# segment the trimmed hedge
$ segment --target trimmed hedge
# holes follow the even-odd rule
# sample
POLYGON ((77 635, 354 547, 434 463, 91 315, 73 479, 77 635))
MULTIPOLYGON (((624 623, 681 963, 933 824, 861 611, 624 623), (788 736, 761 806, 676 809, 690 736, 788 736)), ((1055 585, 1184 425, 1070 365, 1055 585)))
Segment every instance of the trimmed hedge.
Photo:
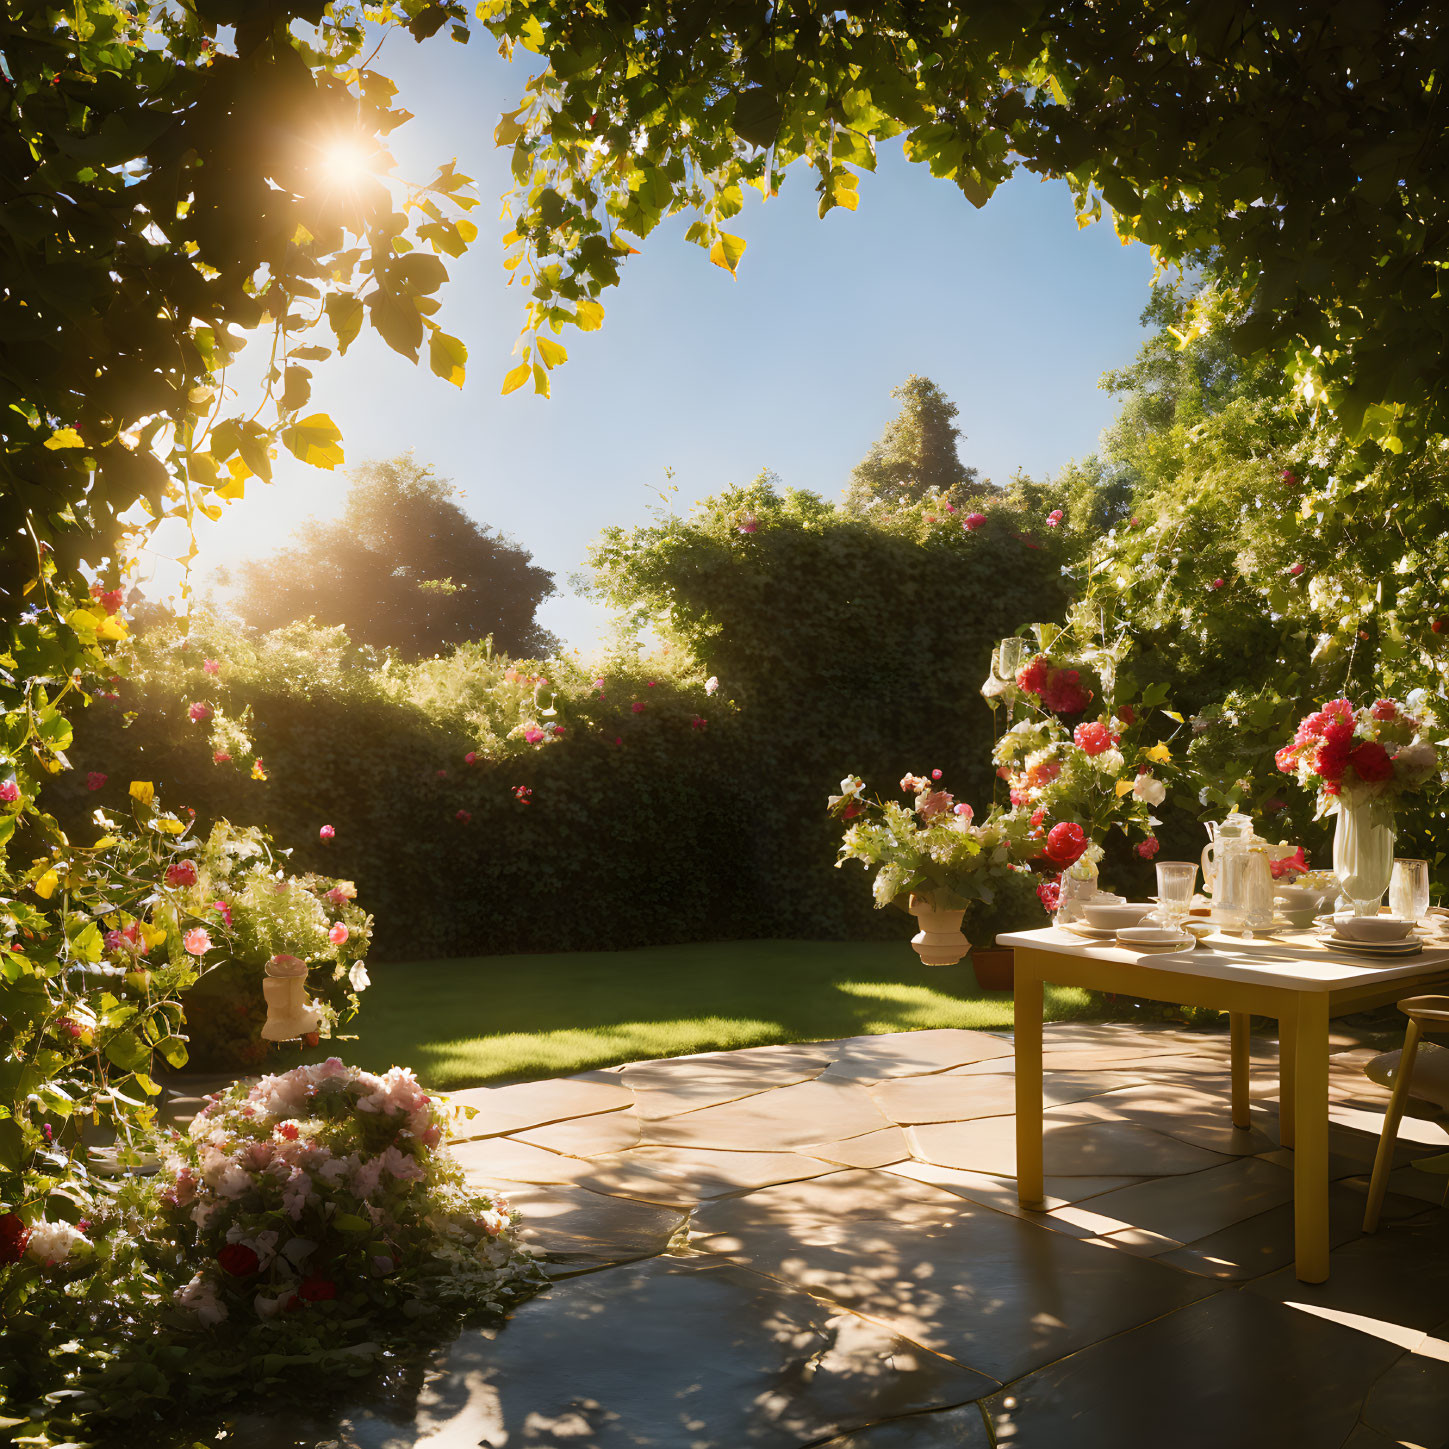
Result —
POLYGON ((478 645, 411 666, 351 645, 342 632, 298 626, 266 637, 202 618, 183 641, 175 625, 155 626, 138 640, 136 666, 109 706, 92 712, 66 775, 54 783, 54 807, 84 839, 83 812, 124 796, 130 779, 148 779, 204 816, 266 824, 278 842, 295 846, 293 865, 353 879, 376 920, 376 954, 394 958, 611 948, 709 939, 899 937, 906 922, 874 912, 864 878, 833 867, 839 831, 823 807, 844 773, 858 772, 885 794, 905 771, 943 767, 956 793, 985 806, 991 796, 991 715, 978 693, 995 639, 1064 605, 1059 550, 1028 535, 1018 511, 996 501, 979 531, 925 522, 929 504, 885 518, 852 518, 812 497, 759 485, 727 495, 664 534, 613 535, 599 564, 610 596, 653 614, 676 641, 651 659, 627 650, 594 671, 567 659, 517 665, 478 645), (109 776, 97 795, 85 789, 88 771, 109 776), (199 723, 187 716, 197 701, 217 712, 199 723), (743 506, 756 527, 743 533, 734 518, 743 506))

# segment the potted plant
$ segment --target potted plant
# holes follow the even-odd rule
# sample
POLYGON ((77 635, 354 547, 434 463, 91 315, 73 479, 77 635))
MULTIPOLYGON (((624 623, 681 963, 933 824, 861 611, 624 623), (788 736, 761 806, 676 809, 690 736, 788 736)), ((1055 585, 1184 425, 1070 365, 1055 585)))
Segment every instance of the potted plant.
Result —
POLYGON ((928 777, 908 773, 900 782, 901 791, 914 796, 913 806, 865 798, 863 780, 853 775, 842 781, 841 794, 830 797, 830 811, 848 824, 836 865, 853 858, 876 870, 872 887, 877 907, 899 904, 917 917, 920 929, 911 944, 927 965, 954 965, 971 949, 961 929, 963 914, 975 902, 992 902, 998 883, 1015 874, 1020 863, 1038 853, 1036 843, 1028 839, 1026 822, 993 814, 978 826, 971 805, 957 802, 940 784, 942 772, 935 769, 928 777))
POLYGON ((1019 870, 1002 877, 996 884, 993 901, 974 901, 967 914, 967 924, 974 943, 971 952, 971 961, 978 987, 985 991, 1011 991, 1014 983, 1014 949, 995 945, 998 934, 1042 928, 1051 922, 1037 890, 1038 878, 1028 870, 1019 870))

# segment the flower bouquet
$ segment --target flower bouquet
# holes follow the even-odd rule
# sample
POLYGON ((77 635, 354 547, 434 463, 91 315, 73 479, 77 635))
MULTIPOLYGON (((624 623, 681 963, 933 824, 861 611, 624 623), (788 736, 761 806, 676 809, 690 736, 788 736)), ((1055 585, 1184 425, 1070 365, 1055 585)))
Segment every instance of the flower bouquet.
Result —
POLYGON ((1428 697, 1418 690, 1403 703, 1383 697, 1369 707, 1356 709, 1348 698, 1333 700, 1300 721, 1293 740, 1274 754, 1278 768, 1318 794, 1318 815, 1335 814, 1334 872, 1344 896, 1358 915, 1376 912, 1392 872, 1394 837, 1393 809, 1400 795, 1418 791, 1441 770, 1440 749, 1429 736, 1435 724, 1423 707, 1428 697))
POLYGON ((920 919, 922 930, 912 943, 927 964, 955 964, 969 948, 959 928, 964 911, 972 901, 992 902, 997 882, 1020 869, 1037 848, 1026 836, 1025 824, 993 814, 978 825, 971 805, 956 800, 940 785, 942 771, 933 770, 928 777, 909 773, 899 782, 902 791, 915 797, 913 805, 866 799, 862 779, 852 775, 841 782, 841 794, 829 797, 830 811, 848 824, 836 866, 853 859, 875 870, 872 888, 877 907, 902 904, 920 919))
MULTIPOLYGON (((318 1033, 330 1036, 357 1011, 359 994, 370 984, 364 960, 371 942, 372 918, 356 904, 353 883, 312 874, 290 875, 263 832, 221 821, 190 856, 180 859, 168 870, 168 884, 178 887, 177 900, 194 916, 213 923, 206 928, 172 932, 171 951, 189 953, 211 966, 185 999, 192 1059, 213 1066, 251 1067, 262 1061, 269 1047, 259 1034, 266 1017, 263 983, 268 962, 307 963, 306 990, 319 1015, 318 1033)), ((119 938, 113 949, 123 954, 136 944, 119 938)), ((316 1045, 316 1033, 306 1043, 316 1045)))
POLYGON ((212 1096, 184 1135, 176 1134, 168 1145, 158 1189, 166 1231, 198 1271, 174 1291, 174 1301, 194 1329, 265 1324, 272 1352, 286 1352, 288 1342, 340 1347, 359 1334, 358 1315, 397 1312, 413 1320, 445 1307, 500 1310, 543 1286, 537 1265, 517 1245, 514 1214, 503 1199, 470 1192, 456 1163, 442 1146, 454 1109, 425 1093, 408 1070, 396 1067, 379 1077, 330 1058, 212 1096))

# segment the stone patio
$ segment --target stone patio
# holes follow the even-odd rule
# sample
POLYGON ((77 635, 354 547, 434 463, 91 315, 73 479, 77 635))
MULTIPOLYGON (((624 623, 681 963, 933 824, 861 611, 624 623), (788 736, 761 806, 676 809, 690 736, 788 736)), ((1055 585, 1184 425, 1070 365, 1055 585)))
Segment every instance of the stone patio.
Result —
POLYGON ((1444 1181, 1408 1166, 1415 1155, 1444 1150, 1442 1131, 1407 1119, 1382 1229, 1372 1238, 1358 1231, 1385 1094, 1361 1075, 1370 1051, 1340 1037, 1332 1066, 1334 1255, 1330 1282, 1304 1286, 1292 1274, 1292 1154, 1277 1147, 1276 1042, 1255 1037, 1253 1127, 1231 1128, 1226 1036, 1105 1024, 1046 1026, 1048 1212, 1024 1213, 1015 1205, 1011 1042, 996 1034, 941 1030, 708 1054, 456 1095, 479 1110, 455 1146, 471 1177, 523 1209, 528 1241, 547 1253, 552 1289, 521 1307, 502 1330, 469 1332, 437 1355, 407 1410, 370 1408, 308 1424, 238 1424, 229 1444, 327 1449, 521 1449, 736 1449, 825 1445, 843 1449, 1372 1449, 1449 1446, 1449 1212, 1437 1205, 1444 1181))

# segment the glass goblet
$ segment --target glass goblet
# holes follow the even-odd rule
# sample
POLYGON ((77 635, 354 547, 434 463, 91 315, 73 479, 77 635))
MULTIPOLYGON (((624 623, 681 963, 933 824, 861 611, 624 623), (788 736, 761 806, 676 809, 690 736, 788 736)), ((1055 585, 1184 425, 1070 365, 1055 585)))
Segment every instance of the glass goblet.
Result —
POLYGON ((1159 861, 1156 866, 1158 908, 1156 914, 1166 928, 1180 930, 1183 922, 1189 914, 1196 883, 1198 867, 1196 862, 1159 861))

